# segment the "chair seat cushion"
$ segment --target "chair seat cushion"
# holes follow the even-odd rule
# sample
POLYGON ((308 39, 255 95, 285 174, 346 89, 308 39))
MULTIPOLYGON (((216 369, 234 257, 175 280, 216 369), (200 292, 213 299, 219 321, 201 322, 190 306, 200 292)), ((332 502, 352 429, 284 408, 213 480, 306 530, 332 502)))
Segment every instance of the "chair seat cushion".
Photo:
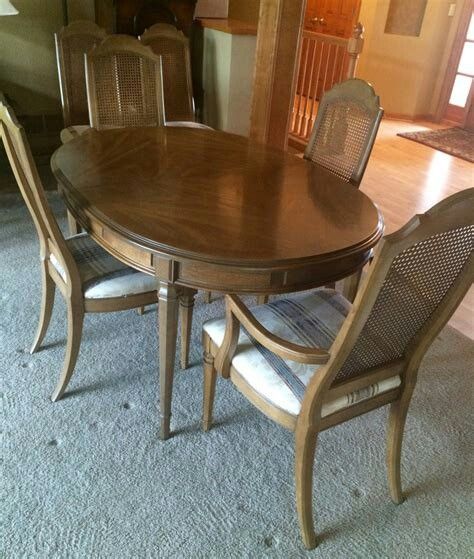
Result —
POLYGON ((198 122, 190 121, 169 121, 165 123, 167 127, 181 127, 192 128, 210 130, 214 130, 213 128, 198 122))
MULTIPOLYGON (((330 289, 320 289, 312 292, 306 292, 256 307, 251 311, 257 319, 267 330, 288 341, 309 347, 330 348, 352 305, 340 293, 330 289)), ((273 405, 292 415, 298 415, 307 385, 320 366, 302 364, 289 360, 284 360, 262 346, 241 328, 238 346, 232 362, 233 369, 263 398, 273 405)), ((322 412, 323 417, 350 406, 400 385, 400 376, 395 376, 376 384, 327 402, 323 405, 322 412)), ((225 319, 215 319, 204 323, 204 330, 218 347, 222 344, 225 331, 225 319)))
MULTIPOLYGON (((135 270, 127 266, 115 258, 101 247, 85 232, 65 239, 78 267, 83 286, 84 295, 86 299, 95 299, 123 297, 157 290, 155 277, 135 270)), ((50 257, 51 263, 66 282, 66 275, 60 263, 52 253, 50 257)))
POLYGON ((70 126, 64 129, 60 133, 60 137, 62 144, 64 144, 79 136, 91 128, 89 125, 77 125, 75 126, 70 126))

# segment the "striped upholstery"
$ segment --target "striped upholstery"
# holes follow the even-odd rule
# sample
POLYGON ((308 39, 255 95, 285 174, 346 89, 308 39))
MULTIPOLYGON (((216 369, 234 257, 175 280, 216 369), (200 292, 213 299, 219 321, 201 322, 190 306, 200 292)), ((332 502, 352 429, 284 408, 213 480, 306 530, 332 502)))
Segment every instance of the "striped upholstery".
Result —
MULTIPOLYGON (((330 348, 351 307, 350 303, 336 291, 328 289, 321 289, 311 292, 305 292, 252 309, 253 314, 266 329, 285 340, 310 347, 330 348)), ((278 408, 294 415, 299 413, 306 388, 311 378, 320 366, 302 364, 292 361, 282 359, 262 346, 241 328, 238 346, 232 364, 236 372, 262 397, 278 408)), ((325 403, 322 410, 323 417, 400 385, 400 376, 395 376, 379 383, 325 403)), ((215 319, 204 324, 204 329, 216 345, 220 346, 223 340, 225 329, 225 319, 215 319)))
MULTIPOLYGON (((98 299, 116 297, 123 297, 130 295, 149 292, 157 289, 155 277, 135 270, 120 262, 94 242, 86 232, 66 239, 69 248, 78 266, 83 286, 85 299, 98 299)), ((50 261, 63 279, 66 282, 66 275, 61 265, 55 256, 51 253, 50 261)))

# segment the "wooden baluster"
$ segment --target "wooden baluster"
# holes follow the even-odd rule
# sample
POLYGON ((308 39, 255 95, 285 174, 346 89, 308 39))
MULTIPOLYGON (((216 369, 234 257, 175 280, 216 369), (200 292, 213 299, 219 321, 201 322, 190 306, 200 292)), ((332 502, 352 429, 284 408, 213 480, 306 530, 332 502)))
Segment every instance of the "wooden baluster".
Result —
MULTIPOLYGON (((311 60, 311 64, 310 75, 307 88, 304 106, 304 116, 303 125, 299 131, 300 136, 303 136, 302 132, 303 126, 306 130, 308 126, 308 107, 312 83, 313 79, 314 67, 316 51, 316 41, 313 40, 311 41, 313 48, 311 60)), ((308 52, 309 50, 309 43, 308 45, 308 52)))
MULTIPOLYGON (((308 126, 309 131, 311 131, 315 120, 315 107, 318 94, 318 88, 320 75, 321 71, 322 59, 324 47, 324 43, 321 41, 320 46, 319 61, 317 67, 317 72, 314 86, 313 91, 311 109, 310 115, 311 114, 309 121, 308 126)), ((307 134, 302 137, 306 139, 307 134)), ((316 41, 316 46, 318 45, 318 41, 316 41)))
MULTIPOLYGON (((304 57, 300 56, 302 61, 304 59, 302 71, 303 71, 301 82, 300 89, 298 96, 298 104, 296 117, 297 133, 299 135, 301 134, 301 130, 303 119, 301 113, 301 101, 304 94, 305 96, 305 91, 306 73, 308 64, 309 45, 310 41, 304 36, 302 47, 302 56, 304 50, 304 57)), ((300 76, 298 72, 298 80, 300 76)), ((300 71, 301 69, 301 63, 300 65, 300 71)))
POLYGON ((347 47, 348 59, 348 66, 347 70, 346 79, 354 78, 358 60, 363 48, 364 40, 363 36, 364 29, 363 25, 359 22, 354 28, 352 33, 352 37, 349 39, 347 47))

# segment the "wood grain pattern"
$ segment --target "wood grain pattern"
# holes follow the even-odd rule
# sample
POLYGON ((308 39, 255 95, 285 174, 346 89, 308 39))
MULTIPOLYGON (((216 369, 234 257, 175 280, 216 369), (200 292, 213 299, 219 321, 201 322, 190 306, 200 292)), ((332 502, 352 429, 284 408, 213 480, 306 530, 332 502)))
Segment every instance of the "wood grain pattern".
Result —
MULTIPOLYGON (((98 243, 128 264, 155 275, 160 282, 160 379, 161 437, 166 440, 170 433, 171 404, 179 290, 183 288, 267 294, 311 288, 346 276, 360 268, 368 259, 370 251, 382 234, 382 221, 377 210, 368 197, 322 168, 276 149, 233 135, 211 130, 163 127, 159 128, 129 128, 100 131, 92 129, 58 149, 52 160, 52 168, 64 194, 68 208, 98 243)), ((192 309, 189 290, 184 308, 192 309)), ((186 338, 189 333, 189 322, 183 325, 186 338)))

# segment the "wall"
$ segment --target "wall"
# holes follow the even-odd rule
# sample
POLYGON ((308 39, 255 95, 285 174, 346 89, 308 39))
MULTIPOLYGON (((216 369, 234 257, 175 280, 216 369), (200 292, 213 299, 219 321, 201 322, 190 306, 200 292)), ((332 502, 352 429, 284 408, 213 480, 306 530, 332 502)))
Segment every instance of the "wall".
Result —
POLYGON ((236 19, 257 24, 259 12, 260 0, 230 0, 229 9, 229 17, 235 19, 236 19))
MULTIPOLYGON (((0 17, 0 43, 1 47, 0 68, 0 90, 5 92, 13 102, 18 113, 30 115, 60 113, 60 98, 55 55, 53 34, 63 26, 62 0, 11 0, 20 13, 16 16, 0 17)), ((93 0, 68 0, 70 19, 94 19, 93 0)))
POLYGON ((202 80, 204 92, 203 122, 217 129, 242 135, 248 136, 250 127, 250 114, 256 44, 256 35, 240 35, 227 33, 207 28, 204 30, 203 47, 202 80))
POLYGON ((435 114, 439 93, 441 80, 444 75, 447 61, 446 51, 450 51, 457 22, 462 6, 462 0, 458 0, 455 18, 448 16, 448 9, 453 0, 428 0, 420 35, 419 37, 410 37, 383 33, 389 6, 389 0, 362 0, 360 15, 359 19, 365 27, 365 43, 357 71, 357 76, 372 83, 381 99, 381 103, 387 114, 400 115, 411 118, 435 114))

